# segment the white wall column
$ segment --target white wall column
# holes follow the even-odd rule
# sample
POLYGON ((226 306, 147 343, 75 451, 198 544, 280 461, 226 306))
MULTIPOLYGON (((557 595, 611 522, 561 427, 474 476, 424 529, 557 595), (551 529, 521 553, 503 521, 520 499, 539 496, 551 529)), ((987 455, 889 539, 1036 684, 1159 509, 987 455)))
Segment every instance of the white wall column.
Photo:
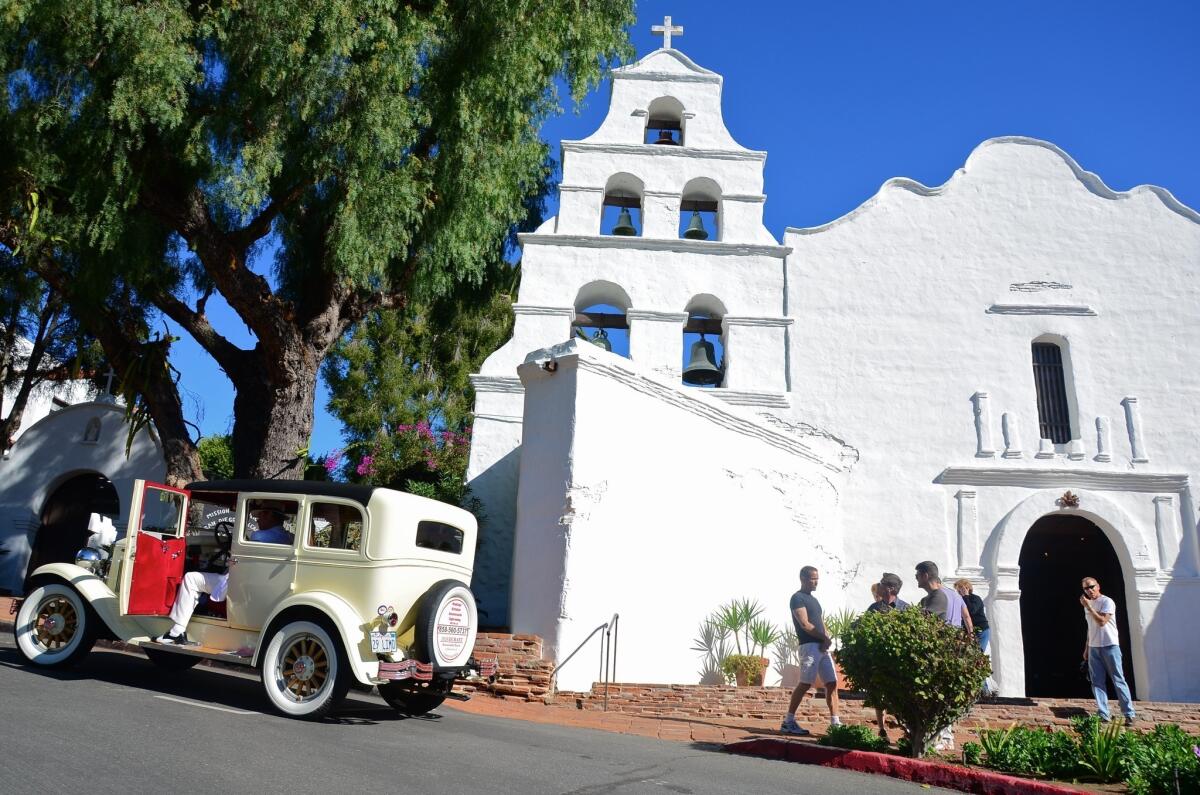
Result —
POLYGON ((1020 439, 1018 425, 1016 416, 1008 412, 1002 413, 1002 430, 1005 447, 1003 458, 1008 459, 1014 459, 1023 457, 1020 439))
POLYGON ((995 458, 996 451, 994 447, 991 420, 990 402, 988 392, 979 390, 972 397, 974 419, 977 441, 976 458, 995 458))
POLYGON ((1155 517, 1156 534, 1158 543, 1159 567, 1165 574, 1172 574, 1180 551, 1179 513, 1176 503, 1176 497, 1169 495, 1161 495, 1153 498, 1155 517))
POLYGON ((745 391, 788 392, 787 348, 789 327, 793 324, 793 318, 769 317, 726 316, 722 321, 724 336, 726 373, 723 387, 745 391))
POLYGON ((687 313, 632 309, 625 312, 629 325, 629 354, 631 360, 674 379, 681 379, 683 350, 683 328, 689 318, 687 313))
POLYGON ((1107 462, 1111 461, 1111 422, 1109 418, 1104 416, 1096 417, 1097 449, 1097 453, 1093 460, 1099 462, 1107 462))
POLYGON ((1134 463, 1145 463, 1149 461, 1144 445, 1143 440, 1138 397, 1128 396, 1121 400, 1125 410, 1127 429, 1131 450, 1131 458, 1134 463))
POLYGON ((956 495, 958 506, 957 531, 957 567, 956 574, 961 577, 976 578, 982 576, 982 568, 980 564, 980 550, 978 530, 977 492, 972 489, 962 489, 956 495))

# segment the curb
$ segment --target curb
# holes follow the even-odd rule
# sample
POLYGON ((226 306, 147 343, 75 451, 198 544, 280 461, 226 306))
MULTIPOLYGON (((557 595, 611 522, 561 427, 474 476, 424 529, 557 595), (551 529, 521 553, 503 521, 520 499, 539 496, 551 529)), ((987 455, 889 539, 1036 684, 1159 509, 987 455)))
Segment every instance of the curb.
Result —
POLYGON ((732 753, 888 776, 913 782, 984 795, 1078 795, 1079 790, 1058 785, 942 763, 871 752, 846 750, 777 738, 757 738, 724 745, 723 750, 732 753))

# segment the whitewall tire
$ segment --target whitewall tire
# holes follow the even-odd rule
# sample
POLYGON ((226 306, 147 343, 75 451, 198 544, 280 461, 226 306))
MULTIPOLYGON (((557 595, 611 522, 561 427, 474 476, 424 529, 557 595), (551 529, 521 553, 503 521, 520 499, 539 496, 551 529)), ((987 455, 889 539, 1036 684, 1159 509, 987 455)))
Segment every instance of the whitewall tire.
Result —
POLYGON ((466 585, 454 580, 443 580, 433 585, 422 598, 418 611, 415 630, 418 659, 434 664, 435 670, 464 668, 472 657, 478 629, 478 610, 472 593, 466 585))
POLYGON ((96 638, 98 619, 75 589, 65 583, 51 582, 35 588, 22 603, 14 627, 14 635, 18 651, 25 660, 36 665, 48 667, 67 667, 80 661, 91 649, 96 638))
POLYGON ((272 635, 262 659, 261 678, 266 694, 274 707, 286 716, 314 720, 324 717, 346 696, 351 680, 349 664, 335 633, 320 624, 309 621, 295 621, 286 624, 272 635))

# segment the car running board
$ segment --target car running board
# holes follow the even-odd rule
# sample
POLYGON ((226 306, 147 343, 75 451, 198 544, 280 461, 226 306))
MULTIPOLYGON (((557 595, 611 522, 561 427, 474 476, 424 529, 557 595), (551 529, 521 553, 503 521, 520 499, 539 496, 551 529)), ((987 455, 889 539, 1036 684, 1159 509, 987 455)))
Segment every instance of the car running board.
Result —
POLYGON ((239 655, 235 652, 226 651, 215 648, 196 645, 183 646, 176 644, 164 644, 151 640, 136 644, 141 647, 166 652, 197 657, 204 659, 215 660, 241 665, 251 665, 252 657, 239 655))

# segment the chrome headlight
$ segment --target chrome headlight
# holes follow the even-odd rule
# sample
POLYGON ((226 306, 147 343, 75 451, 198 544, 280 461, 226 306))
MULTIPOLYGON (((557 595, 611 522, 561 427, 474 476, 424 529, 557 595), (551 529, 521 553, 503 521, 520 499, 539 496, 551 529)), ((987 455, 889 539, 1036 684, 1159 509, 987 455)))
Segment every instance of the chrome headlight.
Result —
POLYGON ((103 560, 101 553, 97 550, 89 546, 78 551, 75 557, 75 565, 90 571, 103 560))

